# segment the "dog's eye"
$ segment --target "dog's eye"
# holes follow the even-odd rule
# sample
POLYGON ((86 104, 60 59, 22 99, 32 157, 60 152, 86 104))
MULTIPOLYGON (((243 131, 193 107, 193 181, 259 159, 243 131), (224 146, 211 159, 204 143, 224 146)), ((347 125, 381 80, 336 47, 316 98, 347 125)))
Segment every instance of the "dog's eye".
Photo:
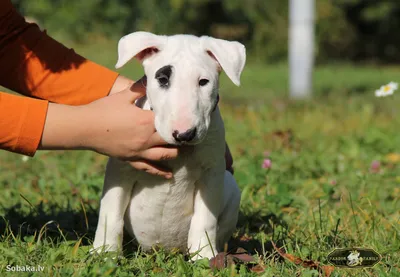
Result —
POLYGON ((169 82, 169 78, 168 77, 164 75, 165 76, 161 76, 157 78, 158 81, 161 86, 164 87, 168 86, 169 82))
POLYGON ((199 84, 200 86, 204 86, 209 83, 209 80, 205 79, 201 79, 200 81, 199 79, 199 84))
POLYGON ((155 73, 155 78, 156 78, 161 88, 167 89, 170 86, 169 81, 172 74, 172 67, 171 65, 167 65, 162 67, 155 73))

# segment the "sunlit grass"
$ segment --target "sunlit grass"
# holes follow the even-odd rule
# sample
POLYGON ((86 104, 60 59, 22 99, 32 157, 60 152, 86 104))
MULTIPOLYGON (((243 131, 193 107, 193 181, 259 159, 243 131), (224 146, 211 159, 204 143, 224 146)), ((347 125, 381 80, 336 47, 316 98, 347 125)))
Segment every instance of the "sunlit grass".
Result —
MULTIPOLYGON (((224 118, 228 141, 234 158, 235 176, 242 190, 241 214, 236 235, 263 241, 281 241, 287 252, 305 259, 311 259, 326 264, 326 255, 336 247, 371 247, 383 255, 383 261, 372 269, 358 270, 335 270, 332 276, 399 276, 400 222, 400 137, 398 133, 400 122, 398 109, 400 102, 398 95, 380 99, 374 97, 374 90, 399 77, 399 68, 380 68, 345 65, 320 66, 316 69, 314 81, 315 97, 309 101, 294 102, 287 98, 287 67, 283 65, 269 65, 249 64, 243 75, 240 89, 231 84, 226 76, 222 77, 220 106, 224 118), (266 150, 272 162, 271 169, 262 169, 266 150), (370 172, 371 161, 381 161, 378 173, 370 172)), ((181 254, 159 251, 146 255, 136 251, 128 252, 118 265, 111 259, 104 261, 104 257, 90 256, 88 250, 94 237, 106 158, 91 152, 73 152, 39 152, 36 157, 25 162, 17 155, 0 151, 0 215, 4 217, 0 225, 0 269, 2 277, 6 265, 44 265, 46 272, 36 275, 77 276, 170 276, 258 276, 242 265, 239 269, 230 268, 213 272, 206 262, 188 263, 181 254)), ((315 271, 295 265, 288 261, 279 261, 267 255, 258 262, 265 266, 264 276, 317 276, 315 271)), ((110 68, 116 63, 116 54, 113 44, 100 42, 89 47, 74 46, 78 52, 110 68)), ((139 64, 133 62, 120 72, 136 80, 143 74, 139 64)), ((252 250, 253 245, 244 243, 245 248, 252 250)))

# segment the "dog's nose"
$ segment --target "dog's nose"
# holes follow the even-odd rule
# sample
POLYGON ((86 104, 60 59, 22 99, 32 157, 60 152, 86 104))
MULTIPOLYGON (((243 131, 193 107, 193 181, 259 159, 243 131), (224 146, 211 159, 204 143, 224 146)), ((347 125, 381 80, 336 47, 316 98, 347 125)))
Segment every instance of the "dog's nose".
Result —
POLYGON ((195 137, 197 129, 195 128, 197 127, 194 127, 182 133, 179 133, 176 129, 172 134, 176 141, 181 142, 187 142, 191 141, 195 137))

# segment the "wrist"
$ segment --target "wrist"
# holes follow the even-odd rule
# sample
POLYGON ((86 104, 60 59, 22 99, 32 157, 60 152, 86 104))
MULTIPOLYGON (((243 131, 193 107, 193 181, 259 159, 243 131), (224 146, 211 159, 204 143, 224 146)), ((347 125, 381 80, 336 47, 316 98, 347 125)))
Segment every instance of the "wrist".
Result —
POLYGON ((108 95, 109 96, 113 94, 117 93, 126 89, 130 87, 135 82, 121 75, 119 75, 113 85, 108 95))
POLYGON ((39 146, 39 150, 64 150, 85 149, 89 149, 90 145, 87 134, 90 129, 90 123, 88 118, 85 114, 85 112, 87 105, 81 106, 72 106, 50 103, 48 107, 44 128, 39 146))

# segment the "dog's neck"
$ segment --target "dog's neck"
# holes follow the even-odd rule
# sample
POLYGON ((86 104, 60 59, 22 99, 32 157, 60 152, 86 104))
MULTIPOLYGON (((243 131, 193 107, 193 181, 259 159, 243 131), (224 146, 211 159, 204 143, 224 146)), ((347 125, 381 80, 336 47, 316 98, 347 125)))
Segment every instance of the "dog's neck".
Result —
POLYGON ((219 98, 219 94, 217 94, 217 98, 213 109, 213 113, 215 111, 218 105, 220 97, 219 98))

